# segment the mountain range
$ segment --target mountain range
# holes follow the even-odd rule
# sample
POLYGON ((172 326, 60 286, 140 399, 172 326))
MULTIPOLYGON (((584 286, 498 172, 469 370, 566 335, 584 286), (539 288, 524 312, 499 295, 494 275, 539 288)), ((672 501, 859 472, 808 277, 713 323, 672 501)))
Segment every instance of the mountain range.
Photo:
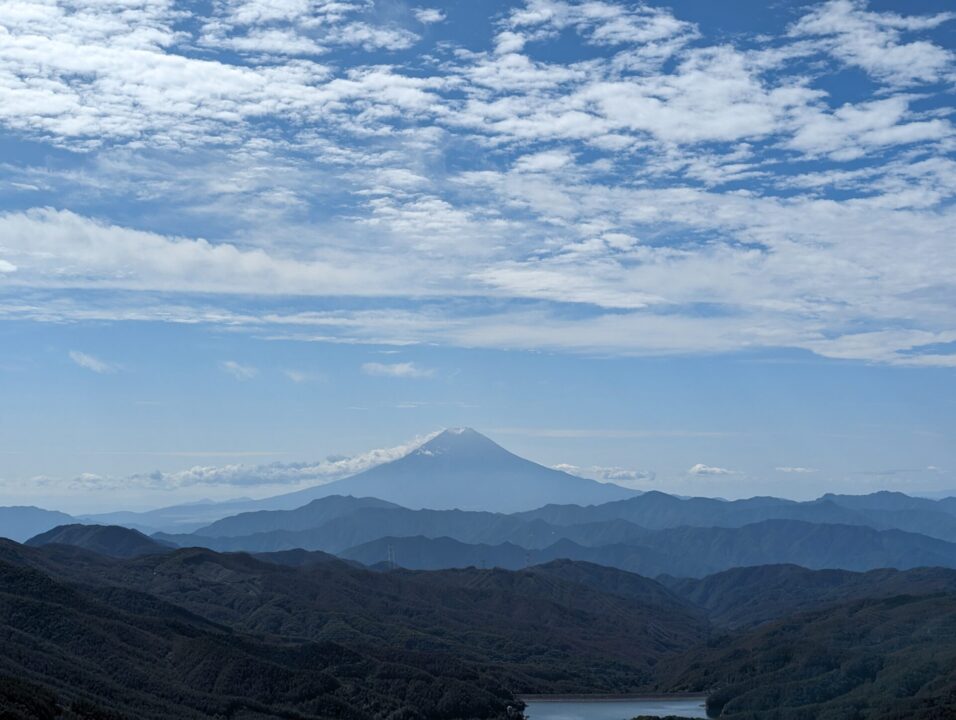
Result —
POLYGON ((708 624, 704 614, 655 581, 630 575, 616 583, 606 577, 619 571, 598 568, 593 585, 586 567, 577 580, 543 567, 515 573, 501 570, 453 570, 436 573, 374 572, 332 559, 290 564, 287 559, 186 549, 128 559, 114 558, 59 543, 33 547, 0 540, 0 634, 5 644, 0 659, 0 699, 7 677, 28 684, 24 692, 65 706, 92 704, 88 717, 111 717, 104 708, 125 717, 165 717, 430 718, 504 718, 516 692, 634 691, 651 680, 653 668, 663 657, 691 647, 706 635, 708 624), (612 593, 599 585, 623 589, 612 593))
MULTIPOLYGON (((732 720, 826 718, 941 719, 956 711, 956 571, 931 568, 863 573, 809 570, 790 565, 741 568, 696 580, 663 578, 658 581, 591 563, 561 560, 520 570, 370 571, 322 554, 299 551, 253 556, 191 548, 120 559, 55 542, 33 547, 0 540, 0 715, 11 720, 229 717, 372 720, 502 720, 517 717, 520 693, 693 691, 707 693, 710 712, 732 720)), ((96 530, 76 539, 139 539, 130 529, 96 530)))
MULTIPOLYGON (((35 508, 0 508, 0 534, 21 541, 54 527, 72 522, 133 527, 147 534, 196 535, 205 538, 239 537, 272 532, 293 533, 313 530, 332 518, 318 516, 332 506, 310 502, 335 496, 360 497, 370 510, 458 510, 512 515, 506 523, 532 529, 534 536, 513 537, 501 532, 463 536, 422 525, 418 531, 406 526, 384 529, 378 536, 446 535, 465 542, 495 544, 508 541, 530 548, 543 548, 565 537, 589 546, 598 540, 569 536, 570 531, 552 532, 553 527, 590 526, 603 528, 602 544, 632 541, 640 531, 682 527, 740 527, 768 520, 794 520, 819 524, 859 525, 880 530, 902 530, 956 543, 956 497, 933 500, 886 492, 862 496, 828 494, 807 503, 765 496, 733 501, 705 498, 683 498, 655 491, 643 492, 580 478, 519 458, 472 429, 447 429, 402 457, 338 481, 264 499, 193 503, 140 513, 122 512, 74 517, 35 508)), ((287 536, 260 540, 274 549, 309 544, 320 548, 321 542, 287 536)), ((336 542, 338 549, 345 549, 375 538, 359 534, 336 542)), ((463 516, 470 524, 475 516, 463 516)))
POLYGON ((540 549, 528 549, 510 542, 493 545, 464 543, 449 537, 383 537, 337 552, 339 556, 367 564, 374 564, 392 557, 397 566, 429 570, 455 567, 500 567, 514 569, 562 558, 589 562, 654 577, 664 575, 694 578, 742 566, 789 563, 815 569, 835 568, 862 571, 880 568, 906 569, 925 566, 956 568, 956 544, 901 531, 878 531, 868 527, 816 524, 793 521, 767 521, 738 528, 706 528, 684 527, 649 532, 634 542, 587 546, 565 539, 540 549))
MULTIPOLYGON (((519 568, 560 559, 579 560, 647 575, 696 578, 736 567, 788 563, 814 569, 871 570, 881 568, 907 569, 922 566, 956 567, 956 499, 932 500, 888 492, 859 496, 829 494, 808 503, 763 496, 733 501, 705 498, 684 498, 653 491, 643 493, 568 475, 519 458, 471 429, 445 430, 401 458, 343 480, 260 501, 244 500, 218 507, 243 510, 182 533, 137 534, 119 542, 103 522, 86 529, 70 516, 28 508, 6 508, 0 514, 13 540, 28 540, 30 529, 40 533, 31 544, 65 543, 123 557, 162 551, 163 547, 203 547, 222 552, 270 553, 300 551, 329 553, 373 567, 385 562, 420 570, 478 567, 519 568)), ((180 518, 199 518, 188 509, 210 514, 210 503, 179 507, 180 518)))
MULTIPOLYGON (((764 498, 733 502, 697 498, 683 499, 655 492, 594 506, 550 505, 535 511, 510 514, 459 510, 413 510, 373 498, 326 496, 294 510, 244 513, 215 522, 190 534, 155 534, 154 539, 179 546, 199 546, 221 551, 273 552, 296 549, 319 550, 370 565, 393 558, 399 565, 413 569, 437 569, 474 566, 516 568, 562 558, 587 561, 652 576, 661 575, 698 577, 738 566, 789 563, 817 569, 834 568, 853 570, 888 568, 905 569, 925 565, 956 568, 956 544, 928 535, 884 527, 886 512, 873 528, 860 510, 845 508, 834 499, 808 504, 764 498)), ((888 493, 870 497, 868 503, 908 503, 908 496, 888 493)), ((924 510, 907 508, 907 519, 924 510)), ((928 514, 956 518, 931 508, 928 514)))

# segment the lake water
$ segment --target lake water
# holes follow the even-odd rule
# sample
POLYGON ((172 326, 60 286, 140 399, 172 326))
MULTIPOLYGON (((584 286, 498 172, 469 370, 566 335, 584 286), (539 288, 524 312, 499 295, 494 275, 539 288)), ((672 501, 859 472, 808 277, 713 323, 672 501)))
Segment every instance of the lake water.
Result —
POLYGON ((629 720, 640 715, 676 716, 686 718, 707 718, 703 698, 644 698, 640 699, 600 700, 589 701, 573 700, 539 701, 527 699, 526 717, 530 720, 629 720))

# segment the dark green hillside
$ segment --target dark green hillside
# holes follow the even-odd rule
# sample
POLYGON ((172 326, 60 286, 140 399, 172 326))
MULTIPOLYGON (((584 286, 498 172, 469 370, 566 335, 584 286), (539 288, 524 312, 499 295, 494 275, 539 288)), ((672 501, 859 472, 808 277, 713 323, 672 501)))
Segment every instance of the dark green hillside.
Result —
POLYGON ((504 718, 517 693, 711 692, 711 706, 733 720, 939 719, 956 716, 956 571, 935 568, 857 573, 778 566, 740 568, 698 580, 667 580, 668 585, 612 568, 564 559, 521 570, 370 571, 321 553, 296 551, 260 558, 193 548, 127 559, 111 558, 61 543, 34 548, 0 540, 0 717, 108 718, 106 709, 128 718, 327 718, 383 720, 504 718))
POLYGON ((729 720, 935 720, 956 717, 956 595, 944 594, 924 596, 900 596, 876 600, 862 600, 769 623, 749 632, 714 638, 701 648, 660 664, 658 690, 677 691, 713 691, 707 703, 712 711, 729 720))
POLYGON ((956 570, 933 567, 902 571, 883 569, 860 573, 841 570, 811 570, 794 565, 765 565, 732 569, 700 579, 659 578, 662 582, 681 597, 705 610, 715 624, 727 627, 751 626, 803 610, 809 610, 852 600, 887 597, 900 594, 921 595, 948 592, 956 593, 956 570))
POLYGON ((108 570, 109 581, 129 583, 210 619, 248 631, 346 643, 351 647, 391 646, 444 653, 487 666, 523 691, 566 691, 635 688, 646 679, 646 671, 665 650, 687 647, 705 633, 705 624, 677 599, 643 604, 532 573, 471 570, 430 573, 397 572, 381 574, 335 562, 292 568, 263 563, 245 555, 222 555, 194 548, 158 558, 143 558, 108 570))
POLYGON ((666 654, 692 646, 709 632, 705 619, 663 588, 641 600, 608 593, 540 572, 519 572, 468 570, 431 573, 400 572, 378 573, 331 559, 298 567, 261 561, 245 554, 219 554, 199 548, 121 561, 58 545, 36 549, 0 544, 0 554, 46 571, 65 581, 94 585, 89 594, 135 591, 237 631, 301 641, 338 643, 363 654, 375 654, 382 650, 423 654, 440 665, 446 658, 469 665, 507 688, 523 692, 634 691, 650 679, 650 669, 666 654))
POLYGON ((540 553, 511 543, 503 543, 495 545, 464 543, 449 537, 429 538, 418 535, 410 537, 384 537, 350 548, 339 553, 341 558, 358 562, 370 567, 382 562, 387 562, 391 552, 392 564, 408 570, 436 570, 456 568, 497 568, 513 570, 523 569, 533 562, 540 553))
POLYGON ((440 661, 394 648, 377 656, 363 654, 334 643, 295 643, 265 640, 228 630, 150 597, 131 591, 91 592, 54 581, 37 570, 0 563, 0 716, 19 717, 159 718, 241 717, 246 718, 417 718, 504 717, 512 700, 509 691, 487 676, 448 657, 440 661))
MULTIPOLYGON (((560 559, 529 568, 533 572, 538 572, 602 592, 634 600, 655 604, 674 602, 677 595, 658 582, 633 573, 593 563, 560 559)), ((686 607, 699 610, 695 604, 687 602, 686 607)))

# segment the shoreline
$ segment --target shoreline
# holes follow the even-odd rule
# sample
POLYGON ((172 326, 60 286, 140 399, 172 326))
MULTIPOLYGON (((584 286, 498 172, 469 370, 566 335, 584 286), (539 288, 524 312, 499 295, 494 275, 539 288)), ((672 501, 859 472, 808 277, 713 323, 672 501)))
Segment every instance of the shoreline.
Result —
POLYGON ((603 694, 516 694, 516 698, 524 702, 612 702, 616 701, 623 702, 631 701, 692 700, 706 701, 709 693, 680 693, 658 694, 618 694, 607 693, 603 694))

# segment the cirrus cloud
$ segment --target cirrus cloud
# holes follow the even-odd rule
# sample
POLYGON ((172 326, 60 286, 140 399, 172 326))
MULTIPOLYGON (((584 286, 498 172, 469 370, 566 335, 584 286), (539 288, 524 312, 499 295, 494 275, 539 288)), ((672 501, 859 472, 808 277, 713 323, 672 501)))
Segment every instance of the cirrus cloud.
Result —
POLYGON ((221 369, 228 374, 237 380, 247 380, 255 378, 258 374, 258 369, 249 365, 244 365, 232 360, 226 360, 221 363, 221 369))
POLYGON ((68 354, 71 360, 80 367, 99 374, 110 374, 115 372, 119 369, 117 365, 104 361, 90 354, 72 349, 68 354))
POLYGON ((434 370, 422 367, 412 362, 390 363, 368 362, 361 366, 362 372, 368 375, 376 376, 400 378, 425 378, 430 377, 434 374, 434 370))
MULTIPOLYGON (((0 122, 16 143, 57 147, 55 154, 3 164, 11 187, 45 193, 32 209, 20 199, 0 213, 0 315, 33 319, 148 319, 245 327, 260 337, 355 343, 409 343, 626 354, 678 354, 790 349, 830 358, 913 366, 953 366, 953 315, 954 131, 951 117, 953 53, 939 32, 953 15, 876 11, 861 1, 835 0, 776 20, 773 33, 727 37, 666 9, 628 2, 530 0, 503 7, 485 36, 465 38, 453 12, 443 21, 441 39, 417 36, 410 12, 377 15, 370 3, 254 1, 197 6, 169 0, 123 4, 71 0, 67 3, 6 3, 0 10, 0 122), (869 72, 876 86, 845 94, 832 80, 834 60, 869 72), (282 296, 296 309, 281 315, 260 306, 282 296)), ((435 21, 441 12, 418 7, 418 21, 435 21)))

